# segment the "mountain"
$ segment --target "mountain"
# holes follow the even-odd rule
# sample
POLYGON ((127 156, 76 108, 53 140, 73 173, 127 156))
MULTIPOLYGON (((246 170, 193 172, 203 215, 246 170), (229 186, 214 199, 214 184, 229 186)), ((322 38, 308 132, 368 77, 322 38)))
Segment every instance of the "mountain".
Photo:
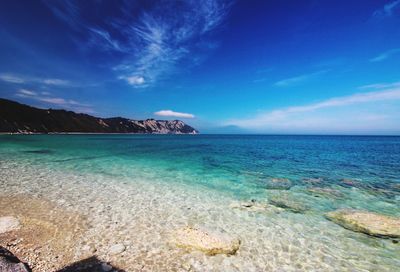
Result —
POLYGON ((179 120, 156 120, 152 119, 142 120, 133 120, 121 117, 109 118, 99 118, 87 114, 77 113, 71 111, 50 109, 46 110, 33 107, 9 100, 0 98, 0 132, 21 133, 71 133, 75 132, 82 133, 134 133, 169 134, 197 134, 199 131, 179 120))

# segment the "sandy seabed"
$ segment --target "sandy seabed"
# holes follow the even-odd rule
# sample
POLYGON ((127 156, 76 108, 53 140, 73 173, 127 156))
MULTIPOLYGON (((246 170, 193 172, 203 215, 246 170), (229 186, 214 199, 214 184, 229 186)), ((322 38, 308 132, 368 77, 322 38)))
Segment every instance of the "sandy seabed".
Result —
POLYGON ((297 214, 285 211, 279 212, 266 211, 262 212, 231 208, 231 204, 237 200, 218 191, 196 185, 136 179, 125 177, 116 177, 98 174, 82 174, 23 164, 13 161, 1 161, 0 166, 0 216, 15 216, 21 221, 21 229, 0 234, 0 245, 6 247, 31 266, 34 271, 57 271, 72 264, 92 257, 121 271, 396 271, 400 264, 400 250, 398 244, 394 244, 389 240, 374 238, 344 229, 316 213, 297 214), (221 255, 209 256, 201 252, 187 250, 174 246, 170 240, 171 232, 186 225, 201 226, 223 231, 242 241, 239 250, 233 256, 221 255))

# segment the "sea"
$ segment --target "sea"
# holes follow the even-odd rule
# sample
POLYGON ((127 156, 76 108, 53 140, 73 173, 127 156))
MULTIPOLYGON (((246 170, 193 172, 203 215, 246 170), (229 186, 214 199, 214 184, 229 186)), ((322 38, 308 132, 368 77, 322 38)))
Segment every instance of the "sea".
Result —
MULTIPOLYGON (((25 206, 23 212, 16 208, 23 217, 34 216, 36 211, 28 208, 31 199, 48 202, 62 210, 81 215, 85 222, 81 236, 73 241, 65 241, 65 247, 73 249, 72 260, 76 261, 87 255, 94 254, 101 259, 118 265, 128 271, 400 271, 400 244, 397 240, 374 237, 343 228, 327 218, 326 213, 339 209, 354 209, 374 212, 400 218, 400 136, 322 136, 300 135, 175 135, 87 134, 61 135, 0 135, 0 197, 12 197, 25 206), (221 255, 209 256, 201 252, 187 250, 173 246, 169 234, 175 230, 188 225, 212 229, 240 239, 241 246, 234 256, 221 255), (126 250, 120 255, 110 255, 110 247, 116 244, 123 244, 126 250), (248 209, 240 203, 258 203, 274 209, 248 209), (275 204, 272 199, 289 199, 294 208, 275 204)), ((49 256, 57 253, 50 250, 49 256)))

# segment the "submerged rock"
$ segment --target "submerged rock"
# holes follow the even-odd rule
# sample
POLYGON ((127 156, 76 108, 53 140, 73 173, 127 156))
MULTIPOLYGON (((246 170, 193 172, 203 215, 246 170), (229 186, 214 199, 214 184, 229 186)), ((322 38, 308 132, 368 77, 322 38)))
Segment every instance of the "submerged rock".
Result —
POLYGON ((282 209, 272 205, 270 205, 266 203, 259 202, 253 199, 253 200, 246 202, 235 202, 231 204, 230 203, 230 208, 234 209, 245 210, 251 212, 280 212, 282 209))
POLYGON ((277 207, 296 213, 304 213, 307 209, 307 207, 302 203, 295 200, 291 197, 286 194, 278 194, 280 195, 276 195, 269 198, 269 203, 277 207))
POLYGON ((396 218, 372 212, 356 210, 347 210, 343 209, 327 213, 326 216, 328 219, 340 225, 345 228, 352 230, 352 231, 364 233, 369 235, 378 237, 395 238, 400 238, 400 218, 396 218))
POLYGON ((310 184, 318 184, 322 182, 323 182, 323 178, 317 177, 319 178, 309 178, 303 179, 303 182, 310 184))
POLYGON ((377 183, 375 182, 362 181, 361 179, 342 179, 340 185, 344 187, 353 187, 363 191, 371 195, 378 197, 382 197, 391 199, 395 199, 399 194, 399 188, 395 188, 396 184, 389 181, 377 183))
POLYGON ((9 251, 6 249, 0 246, 0 271, 3 272, 27 272, 31 271, 28 267, 9 251))
POLYGON ((264 210, 267 206, 267 205, 260 203, 253 199, 251 201, 239 202, 234 202, 229 205, 231 209, 232 208, 234 209, 253 210, 264 210))
POLYGON ((20 225, 20 223, 18 219, 12 216, 2 216, 4 217, 0 217, 0 234, 3 233, 19 229, 20 225))
POLYGON ((47 149, 40 149, 38 150, 28 150, 23 152, 27 153, 40 154, 50 154, 54 153, 54 151, 47 149))
POLYGON ((342 184, 349 186, 351 186, 355 187, 359 185, 359 182, 351 179, 345 179, 347 178, 341 180, 342 184))
POLYGON ((176 230, 172 237, 172 243, 179 247, 191 250, 199 250, 209 255, 224 254, 232 255, 236 253, 240 246, 240 240, 236 238, 231 237, 225 233, 217 232, 195 227, 189 226, 176 230))
POLYGON ((337 198, 343 197, 343 193, 338 190, 333 189, 333 188, 315 187, 310 187, 312 188, 308 188, 307 191, 314 195, 321 196, 337 198))
POLYGON ((292 186, 292 184, 290 180, 285 178, 273 178, 266 181, 266 187, 267 189, 278 190, 289 190, 292 186))
POLYGON ((375 187, 371 186, 371 187, 364 189, 365 191, 371 195, 378 197, 383 197, 389 199, 393 199, 395 198, 400 194, 396 191, 391 190, 388 188, 383 188, 375 187))

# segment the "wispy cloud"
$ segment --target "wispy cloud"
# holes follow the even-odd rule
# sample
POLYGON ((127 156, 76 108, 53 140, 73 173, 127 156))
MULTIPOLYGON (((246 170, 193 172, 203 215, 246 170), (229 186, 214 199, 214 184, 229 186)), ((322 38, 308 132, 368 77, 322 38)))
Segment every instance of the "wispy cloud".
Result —
POLYGON ((96 45, 101 44, 101 48, 102 48, 106 51, 110 50, 115 51, 124 52, 127 50, 121 46, 119 42, 111 37, 110 33, 105 30, 97 28, 95 28, 87 27, 90 32, 90 42, 94 45, 96 45))
POLYGON ((85 104, 77 102, 78 101, 68 99, 53 97, 39 97, 41 98, 37 98, 37 100, 44 102, 61 106, 89 106, 89 104, 85 104))
POLYGON ((370 62, 378 62, 383 61, 396 54, 400 53, 400 48, 395 48, 382 53, 379 55, 375 57, 370 59, 370 62))
POLYGON ((29 90, 25 89, 21 89, 18 91, 18 95, 21 96, 36 96, 37 94, 36 92, 29 90))
POLYGON ((47 104, 58 106, 64 108, 81 112, 89 113, 93 113, 94 112, 90 104, 82 103, 79 102, 71 99, 67 99, 58 97, 53 97, 47 92, 40 92, 40 93, 35 91, 24 89, 19 89, 16 94, 16 96, 26 98, 37 101, 46 103, 47 104))
POLYGON ((46 79, 38 80, 38 81, 47 85, 63 86, 67 86, 71 85, 71 82, 67 80, 58 79, 52 78, 54 79, 49 78, 51 79, 46 79))
POLYGON ((24 83, 25 81, 25 79, 15 75, 11 74, 0 74, 0 80, 11 83, 19 83, 17 84, 24 83))
POLYGON ((18 75, 9 73, 4 73, 0 74, 0 80, 5 82, 17 84, 30 83, 37 83, 46 85, 59 86, 71 86, 72 84, 70 81, 61 79, 53 78, 42 78, 27 76, 18 75))
POLYGON ((286 87, 299 84, 303 82, 307 81, 316 77, 327 72, 327 70, 320 70, 322 71, 317 71, 312 73, 300 75, 298 76, 285 79, 275 82, 275 84, 273 85, 280 87, 286 87))
POLYGON ((183 61, 189 61, 191 65, 195 65, 199 58, 195 52, 203 53, 215 47, 215 43, 209 39, 209 34, 221 24, 226 16, 230 4, 225 0, 210 0, 202 1, 190 0, 177 3, 173 1, 165 1, 162 5, 158 3, 150 3, 142 6, 134 1, 125 1, 119 10, 115 10, 113 16, 101 17, 103 9, 107 8, 107 5, 97 1, 95 6, 96 12, 90 10, 91 14, 97 14, 96 20, 86 16, 88 5, 79 1, 63 1, 55 0, 45 2, 57 17, 66 23, 78 34, 75 38, 80 46, 87 46, 93 49, 100 49, 112 54, 122 54, 123 58, 113 69, 117 74, 117 78, 124 80, 134 87, 148 87, 176 72, 179 63, 183 61), (87 37, 82 39, 77 37, 87 37))
POLYGON ((361 86, 360 85, 359 89, 379 89, 396 88, 400 88, 400 82, 394 82, 390 83, 381 83, 367 85, 361 86))
MULTIPOLYGON (((306 105, 289 107, 262 113, 251 118, 231 120, 225 124, 228 125, 235 125, 243 128, 252 129, 285 128, 292 126, 292 128, 300 127, 305 128, 314 124, 322 126, 329 126, 329 122, 323 123, 321 117, 316 113, 320 110, 327 109, 332 109, 352 105, 384 101, 391 101, 400 100, 400 87, 395 88, 390 88, 377 91, 362 93, 357 93, 349 96, 337 97, 316 103, 306 105)), ((343 122, 349 122, 357 118, 361 120, 362 114, 355 116, 347 116, 345 120, 336 118, 331 119, 338 123, 343 122)), ((400 126, 398 128, 400 131, 400 126)))
POLYGON ((384 5, 382 9, 377 10, 373 13, 373 17, 381 18, 388 17, 392 16, 397 9, 400 9, 400 0, 396 0, 384 5))
POLYGON ((193 118, 196 117, 192 114, 188 113, 177 112, 170 110, 162 110, 154 113, 154 115, 158 116, 167 117, 187 118, 193 118))

